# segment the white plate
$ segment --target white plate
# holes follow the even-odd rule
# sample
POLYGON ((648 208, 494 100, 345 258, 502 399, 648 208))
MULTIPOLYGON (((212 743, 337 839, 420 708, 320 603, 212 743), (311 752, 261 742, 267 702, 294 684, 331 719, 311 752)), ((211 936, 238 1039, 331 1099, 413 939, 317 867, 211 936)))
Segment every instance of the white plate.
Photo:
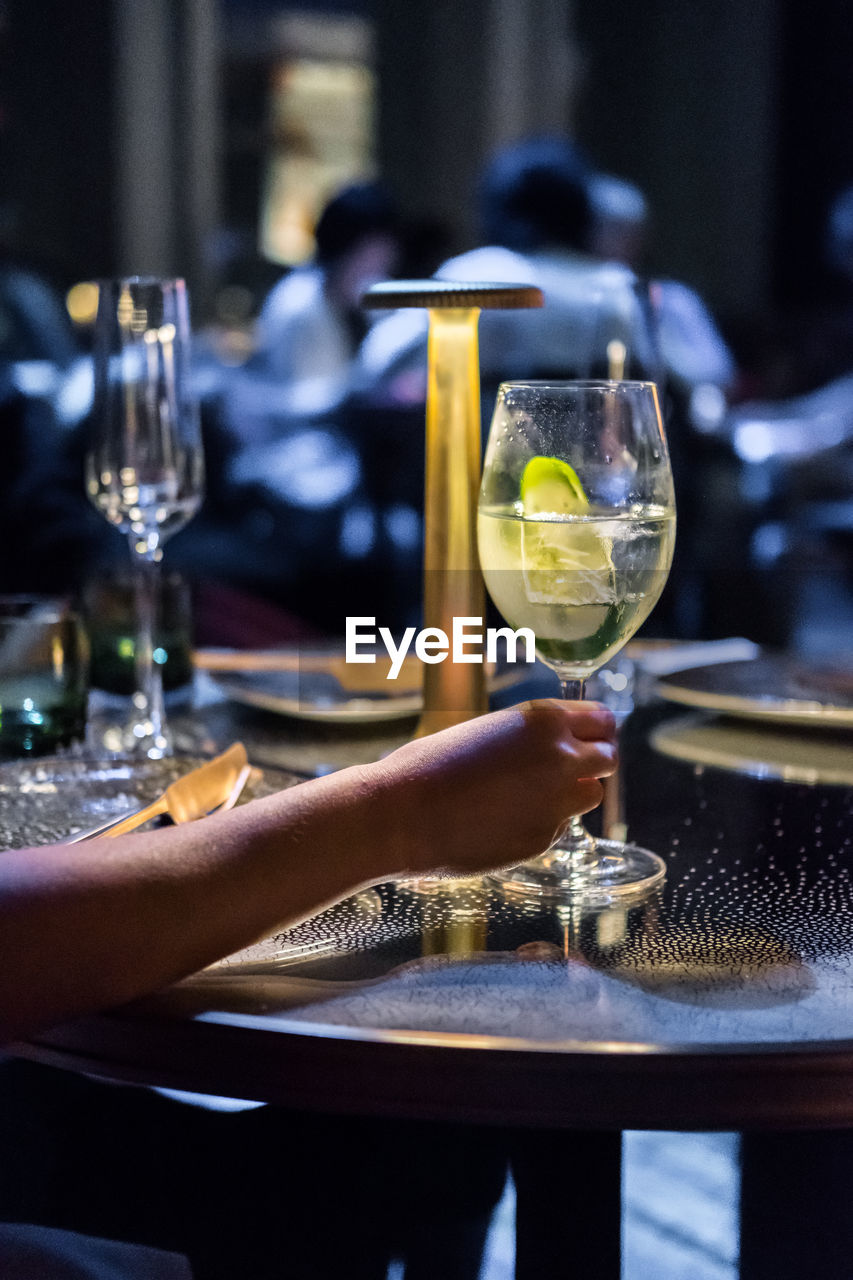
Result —
POLYGON ((836 728, 853 728, 853 671, 808 666, 801 661, 774 655, 762 655, 754 659, 693 668, 667 676, 658 681, 657 692, 670 701, 727 715, 782 724, 836 728))
POLYGON ((354 696, 332 686, 333 676, 321 677, 315 672, 307 673, 266 671, 262 672, 238 672, 213 676, 221 691, 233 701, 297 719, 335 723, 363 724, 408 718, 418 715, 423 704, 420 693, 354 696))
MULTIPOLYGON (((258 670, 217 670, 215 658, 206 654, 204 664, 222 692, 234 701, 302 720, 354 725, 377 723, 416 717, 424 704, 420 688, 420 663, 408 658, 397 680, 386 680, 383 673, 389 664, 344 664, 342 650, 306 650, 261 655, 258 670)), ((488 680, 490 690, 502 689, 530 676, 532 668, 520 663, 497 673, 491 670, 488 680)))
POLYGON ((704 765, 761 778, 770 778, 811 785, 853 786, 853 743, 846 731, 798 730, 693 715, 669 721, 657 727, 651 734, 651 745, 662 754, 688 763, 704 765))

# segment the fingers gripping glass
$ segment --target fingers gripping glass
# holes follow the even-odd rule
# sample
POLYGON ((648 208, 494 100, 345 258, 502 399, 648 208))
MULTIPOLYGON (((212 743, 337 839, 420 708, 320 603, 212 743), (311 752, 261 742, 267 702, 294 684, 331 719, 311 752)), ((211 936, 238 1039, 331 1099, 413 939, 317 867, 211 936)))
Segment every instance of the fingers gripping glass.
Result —
MULTIPOLYGON (((509 625, 534 631, 538 656, 558 673, 565 699, 582 699, 585 679, 621 649, 652 611, 665 585, 673 554, 675 513, 671 470, 656 388, 648 382, 503 383, 499 390, 487 447, 478 510, 479 557, 489 595, 509 625)), ((664 863, 657 855, 633 845, 592 837, 576 816, 556 843, 538 859, 501 874, 500 883, 508 890, 563 897, 610 896, 648 888, 664 876, 664 863)))

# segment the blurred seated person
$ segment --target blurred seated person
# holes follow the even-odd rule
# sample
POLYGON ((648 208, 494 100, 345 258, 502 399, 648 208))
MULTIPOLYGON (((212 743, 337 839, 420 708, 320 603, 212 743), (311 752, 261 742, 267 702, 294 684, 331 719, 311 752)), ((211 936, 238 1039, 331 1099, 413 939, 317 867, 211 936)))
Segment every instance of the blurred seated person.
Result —
POLYGON ((292 411, 318 412, 339 400, 348 383, 351 362, 366 331, 367 321, 358 301, 368 285, 393 273, 399 250, 396 212, 388 194, 379 183, 358 183, 344 188, 330 200, 319 217, 315 233, 316 251, 313 262, 293 270, 272 288, 265 301, 258 320, 256 369, 273 376, 288 387, 292 411))
POLYGON ((212 578, 282 607, 315 632, 342 633, 346 615, 375 612, 393 625, 404 621, 395 610, 391 578, 400 562, 400 538, 406 567, 421 541, 416 515, 389 513, 394 537, 386 538, 386 513, 378 511, 367 482, 364 448, 342 406, 349 388, 353 356, 367 328, 368 316, 358 304, 362 293, 376 279, 393 271, 399 247, 397 215, 390 197, 379 183, 360 183, 344 188, 328 202, 317 223, 315 260, 287 274, 269 293, 258 321, 258 350, 245 366, 230 370, 202 406, 209 489, 200 516, 175 538, 170 560, 192 578, 212 578))
POLYGON ((787 355, 789 381, 788 393, 809 392, 842 379, 853 372, 853 184, 841 190, 831 202, 826 215, 822 251, 825 273, 821 283, 820 300, 810 316, 798 316, 787 355))
MULTIPOLYGON (((586 251, 592 224, 588 165, 570 143, 545 137, 499 151, 484 173, 480 193, 480 216, 484 246, 447 260, 435 273, 438 279, 538 284, 545 294, 545 307, 529 311, 484 311, 480 319, 480 367, 484 384, 493 384, 504 378, 542 376, 587 376, 600 371, 599 360, 605 357, 601 343, 608 320, 622 333, 629 321, 619 322, 633 311, 633 272, 618 264, 603 264, 586 251)), ((370 330, 360 351, 357 385, 369 396, 386 392, 391 400, 424 400, 427 318, 422 311, 404 311, 384 317, 370 330)))
MULTIPOLYGON (((853 527, 853 278, 853 185, 844 189, 829 206, 825 234, 825 257, 835 276, 823 289, 824 304, 807 322, 800 317, 796 351, 791 355, 793 382, 803 388, 794 394, 756 397, 742 402, 728 414, 725 425, 734 452, 746 468, 759 469, 766 482, 757 491, 757 504, 764 504, 764 520, 774 520, 784 537, 776 538, 777 554, 782 555, 792 535, 821 534, 844 542, 849 565, 853 527)), ((789 358, 780 352, 782 362, 789 358)))
MULTIPOLYGON (((707 399, 707 388, 715 388, 726 395, 733 392, 737 377, 736 362, 710 311, 698 293, 684 282, 656 277, 650 287, 649 299, 653 317, 654 330, 662 365, 668 376, 691 394, 696 393, 697 403, 691 407, 698 425, 704 428, 702 396, 707 399)), ((635 184, 609 174, 597 173, 590 180, 590 196, 593 209, 590 249, 595 256, 603 260, 620 262, 637 271, 641 271, 646 251, 650 218, 649 204, 642 191, 635 184)))
POLYGON ((61 296, 41 273, 17 261, 9 254, 0 256, 0 365, 31 361, 49 361, 61 369, 67 368, 80 354, 80 346, 61 296))
MULTIPOLYGON (((0 368, 0 433, 4 446, 4 465, 0 493, 0 536, 5 552, 0 569, 0 593, 67 593, 80 587, 82 567, 97 545, 103 521, 97 517, 84 497, 82 463, 76 450, 73 433, 62 420, 56 406, 65 379, 22 376, 22 365, 13 363, 0 368)), ((67 375, 73 377, 78 365, 73 363, 67 375)))
POLYGON ((0 489, 0 531, 5 553, 0 575, 0 591, 50 591, 64 588, 63 569, 67 570, 74 555, 70 540, 66 493, 60 480, 65 477, 62 432, 54 411, 53 401, 62 379, 82 353, 61 295, 44 275, 0 248, 0 427, 4 448, 3 480, 0 489), (56 547, 42 548, 41 541, 55 525, 60 531, 56 547))
MULTIPOLYGON (((499 382, 509 379, 650 378, 662 385, 664 416, 683 515, 677 557, 663 605, 657 608, 651 626, 677 636, 701 631, 699 588, 683 580, 691 559, 691 515, 701 503, 701 478, 694 456, 706 447, 693 428, 699 406, 704 430, 722 420, 735 366, 707 310, 691 290, 672 282, 645 284, 623 258, 638 256, 640 239, 638 219, 645 221, 645 201, 619 183, 616 208, 613 181, 603 182, 581 153, 566 139, 548 137, 521 142, 498 152, 485 170, 479 193, 483 245, 444 262, 435 275, 447 281, 528 283, 540 286, 545 299, 542 309, 482 311, 479 322, 479 346, 484 426, 488 421, 499 382)), ((362 344, 354 383, 365 428, 396 411, 402 422, 385 424, 385 436, 411 439, 411 458, 397 467, 397 479, 418 467, 414 423, 401 420, 422 411, 426 389, 427 315, 421 310, 400 310, 375 323, 362 344)))
MULTIPOLYGON (((546 299, 542 310, 484 312, 480 319, 480 366, 488 391, 505 378, 552 377, 648 376, 688 383, 709 380, 728 387, 735 370, 726 346, 702 304, 686 287, 668 282, 649 291, 634 272, 646 219, 646 200, 631 186, 595 173, 578 150, 565 139, 548 137, 520 142, 497 153, 483 174, 480 195, 483 246, 446 261, 435 274, 439 279, 467 281, 497 281, 538 284, 546 299)), ((401 312, 387 317, 371 329, 360 352, 359 383, 367 395, 424 397, 426 319, 421 312, 401 312)))
POLYGON ((227 643, 251 647, 259 642, 258 625, 266 611, 270 625, 269 644, 295 638, 343 636, 346 616, 372 614, 395 629, 419 622, 421 529, 418 511, 408 502, 406 485, 393 483, 392 469, 401 442, 391 439, 378 459, 373 442, 360 435, 343 408, 323 415, 293 415, 271 392, 249 419, 245 397, 225 396, 221 404, 205 406, 203 417, 208 489, 199 514, 169 543, 168 564, 195 584, 204 583, 224 600, 250 596, 255 602, 226 617, 214 607, 199 612, 199 643, 227 643), (388 480, 388 498, 378 490, 377 473, 388 480), (290 615, 285 628, 280 610, 290 615), (249 425, 256 435, 247 439, 249 425))
POLYGON ((829 376, 853 371, 853 184, 842 190, 832 202, 827 217, 825 252, 828 266, 833 273, 836 286, 837 304, 835 310, 836 326, 833 335, 833 364, 829 376))

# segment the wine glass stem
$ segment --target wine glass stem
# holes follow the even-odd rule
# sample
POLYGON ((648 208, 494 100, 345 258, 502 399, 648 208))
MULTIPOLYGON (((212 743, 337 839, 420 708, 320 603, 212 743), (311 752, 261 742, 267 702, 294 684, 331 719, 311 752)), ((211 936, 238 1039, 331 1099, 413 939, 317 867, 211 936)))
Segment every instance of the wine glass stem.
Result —
POLYGON ((561 697, 565 700, 570 700, 583 701, 585 690, 585 678, 578 678, 564 677, 560 676, 561 697))
MULTIPOLYGON (((595 840, 586 829, 581 816, 573 814, 558 842, 561 853, 568 856, 576 866, 594 860, 596 844, 595 840)), ((560 675, 561 696, 564 700, 583 701, 586 682, 583 677, 565 677, 560 675)))
POLYGON ((131 547, 134 569, 136 623, 135 652, 136 694, 134 702, 137 713, 137 725, 142 719, 145 727, 144 738, 163 738, 164 714, 161 667, 154 660, 154 641, 158 617, 160 593, 160 562, 151 554, 139 554, 132 541, 131 547))

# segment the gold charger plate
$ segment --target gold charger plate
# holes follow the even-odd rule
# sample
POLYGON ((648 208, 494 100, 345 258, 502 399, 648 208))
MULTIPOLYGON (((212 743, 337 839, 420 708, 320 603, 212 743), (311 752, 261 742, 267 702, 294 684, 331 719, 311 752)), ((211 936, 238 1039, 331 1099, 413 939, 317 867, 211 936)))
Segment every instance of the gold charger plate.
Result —
POLYGON ((810 728, 798 731, 788 726, 753 724, 729 719, 695 715, 668 721, 651 732, 651 745, 661 754, 688 763, 715 767, 726 771, 813 785, 853 786, 853 742, 848 732, 810 728))
POLYGON ((790 725, 836 728, 853 728, 853 669, 816 666, 783 655, 763 654, 753 659, 693 668, 662 677, 655 686, 661 697, 673 702, 730 716, 790 725))

